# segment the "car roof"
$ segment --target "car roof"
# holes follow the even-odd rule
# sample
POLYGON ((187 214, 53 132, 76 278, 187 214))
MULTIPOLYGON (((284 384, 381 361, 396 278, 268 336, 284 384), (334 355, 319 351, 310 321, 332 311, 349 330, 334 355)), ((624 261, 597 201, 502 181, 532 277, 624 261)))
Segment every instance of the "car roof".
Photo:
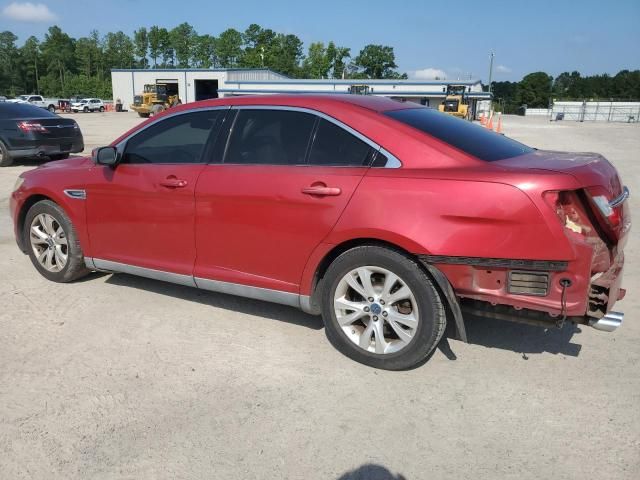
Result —
POLYGON ((410 108, 420 108, 420 105, 413 103, 396 101, 386 97, 371 95, 339 94, 272 94, 268 95, 250 95, 203 101, 187 104, 182 108, 190 108, 186 105, 195 106, 240 105, 305 106, 311 108, 320 108, 330 106, 348 105, 367 109, 376 112, 380 112, 410 108))

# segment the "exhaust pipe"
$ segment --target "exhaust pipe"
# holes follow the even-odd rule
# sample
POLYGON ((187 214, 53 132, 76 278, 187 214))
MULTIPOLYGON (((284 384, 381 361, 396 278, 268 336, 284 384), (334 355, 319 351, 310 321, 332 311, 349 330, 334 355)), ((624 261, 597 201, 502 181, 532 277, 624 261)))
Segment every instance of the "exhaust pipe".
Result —
POLYGON ((589 326, 601 331, 612 332, 616 330, 622 323, 624 318, 624 313, 611 311, 603 317, 599 319, 589 319, 589 326))

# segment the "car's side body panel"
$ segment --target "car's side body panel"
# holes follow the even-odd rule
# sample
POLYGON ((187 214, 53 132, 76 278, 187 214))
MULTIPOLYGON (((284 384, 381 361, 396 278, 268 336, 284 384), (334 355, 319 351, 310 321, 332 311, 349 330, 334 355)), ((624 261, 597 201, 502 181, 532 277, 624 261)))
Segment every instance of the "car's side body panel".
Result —
POLYGON ((92 168, 86 184, 88 229, 91 246, 91 257, 186 275, 191 275, 195 258, 194 221, 195 200, 194 195, 196 182, 204 166, 200 164, 168 165, 123 164, 114 169, 98 165, 92 168), (178 178, 186 182, 186 186, 179 188, 166 187, 161 183, 172 178, 178 178))
POLYGON ((340 168, 305 166, 208 165, 200 177, 196 191, 196 240, 198 255, 194 271, 196 277, 215 279, 298 293, 303 269, 311 252, 331 231, 363 176, 367 168, 340 168), (340 189, 340 195, 322 197, 302 193, 303 188, 318 184, 340 189))

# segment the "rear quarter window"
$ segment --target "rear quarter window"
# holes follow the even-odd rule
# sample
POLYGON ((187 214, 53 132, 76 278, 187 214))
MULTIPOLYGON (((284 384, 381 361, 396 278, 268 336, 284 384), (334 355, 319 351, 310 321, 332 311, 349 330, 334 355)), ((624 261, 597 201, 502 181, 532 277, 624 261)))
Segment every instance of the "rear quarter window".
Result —
POLYGON ((407 109, 388 111, 383 114, 434 137, 466 153, 484 161, 490 162, 518 156, 534 151, 532 148, 502 135, 498 134, 472 123, 429 108, 407 109))

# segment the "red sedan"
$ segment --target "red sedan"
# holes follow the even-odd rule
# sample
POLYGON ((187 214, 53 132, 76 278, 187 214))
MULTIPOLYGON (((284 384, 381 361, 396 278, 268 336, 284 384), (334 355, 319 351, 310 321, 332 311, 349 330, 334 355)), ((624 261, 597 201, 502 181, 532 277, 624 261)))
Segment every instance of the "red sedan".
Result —
POLYGON ((70 282, 92 271, 124 272, 209 290, 290 305, 323 317, 329 341, 340 351, 359 362, 384 369, 405 369, 419 364, 434 350, 449 323, 461 339, 466 340, 463 312, 548 326, 570 321, 610 331, 622 322, 622 314, 610 310, 625 292, 620 288, 624 246, 630 226, 626 190, 613 166, 600 155, 539 151, 470 123, 418 105, 368 96, 296 96, 235 97, 183 105, 150 119, 88 157, 50 163, 21 175, 10 201, 17 242, 41 274, 52 281, 70 282))

